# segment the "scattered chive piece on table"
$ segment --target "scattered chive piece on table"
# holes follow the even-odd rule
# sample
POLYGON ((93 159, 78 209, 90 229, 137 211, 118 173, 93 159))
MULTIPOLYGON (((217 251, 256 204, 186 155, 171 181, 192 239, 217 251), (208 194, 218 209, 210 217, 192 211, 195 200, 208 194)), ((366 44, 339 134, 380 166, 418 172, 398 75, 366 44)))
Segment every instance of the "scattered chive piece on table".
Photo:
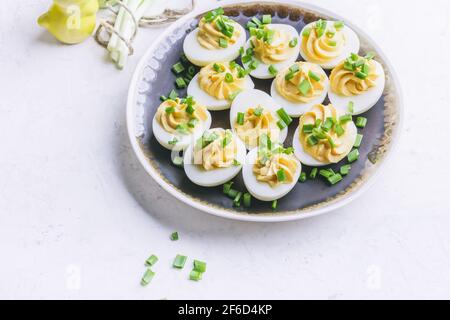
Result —
POLYGON ((352 163, 358 160, 359 158, 359 153, 358 149, 354 149, 348 156, 348 158, 347 156, 349 162, 352 163))
POLYGON ((202 278, 202 273, 195 270, 192 270, 190 273, 189 278, 190 280, 195 281, 200 281, 202 278))
POLYGON ((206 266, 207 264, 205 262, 197 260, 194 260, 194 270, 198 272, 203 273, 206 271, 206 266))
POLYGON ((258 27, 262 25, 262 23, 257 17, 253 17, 251 20, 254 24, 258 26, 258 27))
POLYGON ((313 168, 310 173, 310 176, 308 176, 312 179, 315 179, 317 175, 318 171, 318 168, 313 168))
POLYGON ((184 166, 183 165, 183 161, 184 162, 183 158, 179 156, 175 156, 172 160, 172 162, 175 166, 180 167, 184 166))
POLYGON ((227 194, 228 197, 233 200, 236 199, 237 195, 238 196, 239 193, 240 192, 234 189, 230 189, 230 190, 227 194))
POLYGON ((167 100, 168 98, 164 95, 163 94, 160 98, 161 101, 163 102, 167 100))
POLYGON ((340 174, 343 176, 345 176, 349 174, 351 169, 351 165, 345 165, 341 167, 340 170, 340 174))
POLYGON ((278 70, 272 65, 270 65, 268 69, 270 74, 275 76, 276 74, 277 76, 278 70))
POLYGON ((177 75, 178 75, 185 71, 185 68, 181 62, 177 62, 179 63, 174 64, 172 68, 172 71, 177 75))
POLYGON ((262 23, 265 24, 270 24, 272 23, 272 19, 271 15, 263 15, 262 19, 262 23))
POLYGON ((243 204, 245 208, 250 208, 251 206, 251 200, 252 198, 250 193, 245 193, 243 196, 243 204))
POLYGON ((357 134, 356 139, 354 145, 355 148, 359 148, 361 145, 363 137, 363 135, 359 134, 357 134))
POLYGON ((278 205, 278 201, 276 200, 274 200, 271 205, 272 210, 276 210, 278 205))
POLYGON ((152 280, 155 274, 149 267, 144 274, 141 280, 141 285, 144 286, 148 285, 152 280))
POLYGON ((173 232, 170 237, 170 238, 172 241, 176 241, 179 240, 179 236, 178 232, 173 232))
POLYGON ((290 125, 291 124, 293 120, 287 113, 283 108, 277 110, 277 113, 279 116, 283 121, 286 125, 290 125))
POLYGON ((358 117, 356 120, 356 125, 357 127, 362 129, 366 127, 367 123, 367 118, 363 117, 358 117))
POLYGON ((225 183, 223 186, 223 193, 227 195, 228 195, 228 194, 230 191, 233 184, 233 182, 227 182, 229 183, 225 183))
POLYGON ((335 174, 331 169, 323 169, 319 171, 319 174, 324 177, 327 178, 329 178, 335 174))
POLYGON ((182 255, 177 255, 174 260, 173 265, 174 268, 182 269, 186 263, 187 257, 182 255))
POLYGON ((305 172, 302 172, 299 179, 299 182, 302 183, 306 182, 307 178, 307 176, 305 172))
POLYGON ((186 88, 187 87, 186 80, 185 82, 184 78, 180 77, 176 79, 176 84, 177 88, 182 89, 186 88))
POLYGON ((177 97, 178 99, 178 93, 173 89, 170 93, 168 97, 170 98, 168 99, 175 100, 177 97))
POLYGON ((298 42, 298 38, 296 37, 290 41, 289 44, 290 47, 293 48, 296 46, 297 46, 298 42))
POLYGON ((156 264, 158 260, 158 257, 154 255, 151 255, 146 261, 146 265, 148 266, 152 266, 156 264))
POLYGON ((341 174, 337 173, 338 174, 335 174, 327 179, 330 184, 333 185, 334 185, 343 180, 343 176, 342 178, 341 174))
POLYGON ((240 207, 241 205, 241 199, 243 194, 242 192, 238 192, 236 196, 233 200, 233 205, 236 207, 240 207))

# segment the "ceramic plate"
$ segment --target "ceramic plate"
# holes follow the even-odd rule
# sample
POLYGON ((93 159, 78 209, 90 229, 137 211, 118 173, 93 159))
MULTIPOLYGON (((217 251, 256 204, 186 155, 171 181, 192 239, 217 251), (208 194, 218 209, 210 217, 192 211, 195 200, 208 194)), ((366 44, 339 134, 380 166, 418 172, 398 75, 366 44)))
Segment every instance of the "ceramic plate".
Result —
MULTIPOLYGON (((234 208, 232 201, 222 194, 222 188, 204 188, 195 185, 188 180, 183 170, 176 167, 171 163, 170 153, 159 145, 152 133, 152 119, 160 102, 160 95, 167 95, 174 86, 175 77, 170 70, 171 66, 177 62, 182 52, 183 41, 187 34, 197 26, 200 17, 209 10, 195 11, 170 26, 150 47, 139 64, 130 85, 127 110, 127 121, 129 136, 135 153, 147 172, 166 190, 178 199, 195 208, 214 215, 237 220, 270 222, 295 220, 329 212, 349 203, 366 190, 389 157, 399 134, 402 115, 402 96, 396 76, 380 47, 361 30, 349 21, 327 10, 295 1, 286 0, 277 2, 263 1, 222 1, 221 5, 229 16, 244 25, 254 16, 273 15, 273 22, 292 25, 299 31, 307 24, 318 19, 331 20, 342 20, 357 33, 361 41, 361 55, 373 50, 386 70, 386 86, 383 96, 374 107, 363 115, 368 118, 368 126, 360 132, 364 135, 364 142, 360 149, 360 160, 353 164, 351 174, 332 188, 319 178, 296 186, 292 192, 279 201, 278 209, 275 213, 270 209, 270 204, 253 200, 251 209, 234 208)), ((213 127, 229 128, 229 118, 228 111, 213 112, 213 127)), ((271 80, 254 80, 257 88, 270 93, 271 80)), ((296 120, 290 127, 286 147, 292 145, 292 137, 296 127, 296 120)), ((240 174, 234 181, 236 189, 245 190, 240 174)), ((342 163, 330 167, 337 170, 342 163)), ((185 91, 180 91, 180 95, 186 95, 185 91)), ((309 172, 307 166, 304 171, 309 172)))

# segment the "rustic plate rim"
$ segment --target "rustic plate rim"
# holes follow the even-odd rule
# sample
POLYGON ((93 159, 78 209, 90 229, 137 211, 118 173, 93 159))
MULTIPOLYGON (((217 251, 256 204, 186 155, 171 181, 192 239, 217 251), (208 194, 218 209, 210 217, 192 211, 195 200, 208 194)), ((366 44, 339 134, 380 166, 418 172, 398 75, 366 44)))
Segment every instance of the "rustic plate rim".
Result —
POLYGON ((364 31, 357 26, 350 22, 349 25, 360 34, 375 48, 382 58, 389 70, 393 82, 397 92, 396 96, 397 100, 398 114, 397 127, 392 136, 392 140, 389 150, 372 175, 356 190, 344 198, 320 208, 314 208, 307 212, 298 213, 294 210, 291 214, 277 215, 275 212, 274 215, 242 214, 234 214, 227 210, 207 205, 203 203, 197 202, 185 195, 168 183, 162 178, 154 167, 150 165, 135 135, 135 118, 136 96, 138 85, 138 80, 151 52, 153 52, 157 45, 179 26, 183 25, 186 21, 218 6, 238 5, 248 3, 275 3, 282 4, 313 11, 347 21, 350 21, 337 14, 322 7, 300 1, 290 0, 275 1, 271 0, 226 0, 201 8, 197 8, 193 11, 174 23, 158 36, 151 46, 147 50, 140 60, 133 74, 128 93, 126 113, 126 121, 128 134, 132 148, 140 163, 148 174, 166 191, 177 199, 190 206, 203 212, 216 216, 228 219, 251 222, 264 222, 268 223, 277 222, 286 222, 299 220, 313 217, 334 211, 345 206, 358 198, 372 186, 379 176, 394 153, 397 147, 402 129, 404 116, 403 93, 395 70, 383 51, 373 39, 364 31))

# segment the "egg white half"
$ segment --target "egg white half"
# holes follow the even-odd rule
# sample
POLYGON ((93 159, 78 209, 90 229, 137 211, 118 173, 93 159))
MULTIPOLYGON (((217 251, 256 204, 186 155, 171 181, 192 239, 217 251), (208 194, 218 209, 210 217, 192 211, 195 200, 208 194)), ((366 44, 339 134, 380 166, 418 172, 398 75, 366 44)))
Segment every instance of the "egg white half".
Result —
MULTIPOLYGON (((316 167, 321 167, 326 166, 331 164, 329 163, 323 163, 317 160, 304 150, 303 146, 299 139, 300 130, 300 126, 298 126, 295 132, 293 137, 293 141, 292 146, 293 144, 294 152, 295 156, 299 159, 301 163, 307 166, 316 167)), ((349 133, 345 134, 350 134, 354 137, 352 141, 356 142, 357 129, 353 121, 348 127, 349 133)), ((351 148, 349 152, 351 152, 351 148)))
MULTIPOLYGON (((246 159, 246 155, 247 151, 243 143, 233 134, 237 147, 237 151, 236 160, 242 165, 227 167, 229 168, 219 168, 214 170, 206 171, 199 165, 193 164, 193 151, 195 144, 195 142, 190 145, 185 151, 184 156, 184 169, 187 176, 194 184, 205 187, 213 187, 221 185, 233 179, 241 170, 246 159)), ((210 132, 217 130, 225 130, 220 128, 207 130, 210 132)))
POLYGON ((235 60, 239 56, 239 52, 240 48, 244 46, 246 42, 246 33, 243 27, 236 22, 235 28, 240 31, 240 35, 236 42, 232 45, 230 45, 226 48, 221 48, 213 50, 209 50, 203 47, 197 40, 198 28, 191 32, 187 35, 184 41, 183 48, 185 54, 188 60, 192 63, 198 66, 202 67, 214 62, 225 62, 235 60))
POLYGON ((365 92, 360 95, 347 97, 339 95, 333 92, 330 85, 328 95, 331 103, 335 108, 344 113, 348 113, 348 106, 350 102, 354 102, 354 110, 353 114, 356 115, 361 114, 371 109, 379 100, 383 94, 385 86, 385 74, 384 70, 382 66, 379 62, 373 60, 376 67, 376 71, 379 77, 376 80, 376 86, 371 88, 365 92))
MULTIPOLYGON (((256 108, 257 106, 261 106, 266 110, 271 112, 275 121, 277 121, 280 119, 276 111, 281 108, 268 94, 262 91, 256 89, 252 89, 241 93, 234 100, 231 107, 230 112, 230 125, 233 131, 236 132, 235 125, 238 113, 241 112, 245 114, 249 108, 256 108)), ((286 127, 280 131, 279 141, 273 141, 274 143, 278 142, 282 144, 286 139, 288 132, 288 128, 286 127)), ((245 146, 249 149, 250 149, 250 146, 245 146)))
POLYGON ((271 201, 280 199, 286 195, 295 187, 298 182, 301 172, 301 164, 302 163, 298 162, 298 167, 295 173, 293 180, 290 184, 281 184, 275 187, 271 187, 268 183, 261 182, 257 180, 255 175, 253 172, 253 167, 256 162, 258 158, 258 148, 255 148, 248 153, 245 164, 243 167, 242 172, 245 186, 250 194, 257 199, 263 201, 271 201))
MULTIPOLYGON (((300 48, 300 41, 301 39, 296 29, 290 25, 282 24, 271 24, 266 26, 270 27, 269 28, 283 31, 287 33, 293 38, 297 38, 298 42, 293 51, 292 55, 286 60, 282 62, 274 64, 272 65, 278 70, 282 70, 290 66, 295 62, 299 56, 300 48)), ((269 71, 270 64, 268 65, 259 60, 255 57, 252 58, 259 62, 258 67, 250 72, 250 75, 256 78, 261 79, 271 79, 275 77, 269 71)), ((251 47, 250 38, 246 43, 244 49, 246 50, 251 47)), ((248 69, 248 63, 243 65, 248 69)))
POLYGON ((314 105, 318 104, 322 104, 326 99, 329 88, 330 83, 326 73, 322 70, 324 77, 325 75, 324 82, 325 87, 322 93, 313 100, 307 103, 298 103, 292 102, 284 98, 278 91, 276 87, 276 79, 273 80, 271 87, 271 95, 272 97, 280 107, 284 108, 288 114, 292 117, 300 117, 304 113, 311 109, 314 105))
MULTIPOLYGON (((215 111, 225 110, 230 108, 232 101, 225 99, 218 99, 210 95, 201 89, 199 85, 198 78, 198 74, 190 81, 187 91, 188 95, 193 96, 200 104, 205 106, 208 110, 215 111)), ((245 76, 245 87, 243 91, 255 88, 255 86, 252 80, 249 76, 245 76)))
MULTIPOLYGON (((303 50, 302 46, 300 44, 300 53, 304 60, 314 63, 318 64, 323 68, 328 70, 332 69, 338 65, 342 60, 344 60, 353 53, 359 53, 360 47, 360 41, 358 36, 352 29, 345 25, 341 32, 343 32, 346 40, 346 43, 341 54, 337 57, 327 62, 323 63, 319 63, 314 61, 310 61, 307 56, 303 50)), ((316 22, 312 22, 304 27, 300 33, 300 41, 303 40, 302 36, 305 28, 314 28, 316 22)), ((334 24, 336 21, 327 21, 328 24, 334 24)))
POLYGON ((211 125, 212 121, 211 114, 206 109, 207 118, 204 122, 199 122, 193 133, 188 135, 176 134, 172 134, 166 131, 159 123, 156 119, 156 116, 154 116, 152 123, 153 134, 159 143, 165 148, 169 150, 183 150, 187 148, 190 144, 201 136, 202 136, 203 132, 209 129, 211 125), (169 144, 169 141, 171 141, 175 138, 179 141, 173 145, 169 144))

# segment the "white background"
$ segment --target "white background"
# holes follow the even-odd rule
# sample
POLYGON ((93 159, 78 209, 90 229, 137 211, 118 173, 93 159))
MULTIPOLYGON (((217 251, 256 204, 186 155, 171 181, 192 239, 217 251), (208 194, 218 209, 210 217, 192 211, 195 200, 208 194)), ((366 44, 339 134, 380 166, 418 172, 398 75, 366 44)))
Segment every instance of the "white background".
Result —
MULTIPOLYGON (((314 298, 329 299, 362 298, 450 298, 450 133, 450 26, 450 2, 446 0, 413 1, 371 0, 317 0, 311 1, 344 16, 364 29, 380 44, 398 72, 405 96, 405 122, 399 147, 380 179, 366 194, 350 205, 334 213, 305 221, 280 224, 259 224, 228 221, 198 212, 177 201, 156 185, 138 163, 131 149, 126 132, 125 113, 128 84, 139 59, 161 29, 142 29, 136 42, 136 53, 124 71, 119 71, 106 59, 104 50, 91 39, 77 46, 62 46, 36 24, 36 18, 48 8, 49 0, 4 1, 0 14, 0 298, 128 298, 149 299, 267 298, 282 299, 314 298), (178 253, 208 261, 208 270, 202 282, 187 281, 191 260, 182 272, 171 268, 172 259, 178 253), (161 258, 155 268, 157 275, 150 287, 142 288, 138 283, 145 269, 143 263, 152 252, 161 258), (180 232, 181 241, 171 242, 168 236, 175 230, 180 232)), ((199 0, 203 4, 213 0, 199 0)))

